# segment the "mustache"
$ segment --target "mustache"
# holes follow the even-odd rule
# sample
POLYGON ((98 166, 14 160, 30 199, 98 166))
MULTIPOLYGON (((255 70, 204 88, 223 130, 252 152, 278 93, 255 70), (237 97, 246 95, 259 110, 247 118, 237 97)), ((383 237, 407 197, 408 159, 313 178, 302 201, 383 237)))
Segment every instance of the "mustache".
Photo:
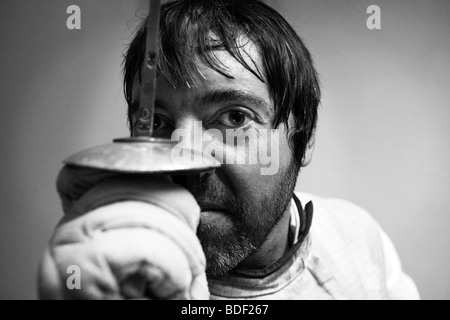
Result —
POLYGON ((225 177, 221 177, 217 170, 211 174, 206 174, 200 177, 190 177, 181 182, 176 180, 175 182, 179 183, 184 187, 192 194, 202 210, 218 210, 225 211, 233 215, 237 213, 242 206, 242 201, 238 196, 230 184, 225 177))
POLYGON ((194 191, 193 195, 196 200, 202 209, 216 209, 228 211, 235 206, 233 204, 236 200, 233 193, 228 186, 219 181, 212 176, 208 176, 208 177, 201 179, 199 186, 194 191))

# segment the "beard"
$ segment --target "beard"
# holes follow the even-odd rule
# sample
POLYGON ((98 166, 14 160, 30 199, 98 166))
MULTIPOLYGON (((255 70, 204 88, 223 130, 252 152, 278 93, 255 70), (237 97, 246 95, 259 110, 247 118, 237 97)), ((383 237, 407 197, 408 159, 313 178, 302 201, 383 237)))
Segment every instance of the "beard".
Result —
POLYGON ((300 167, 294 160, 287 169, 279 174, 272 185, 271 190, 268 194, 261 194, 257 202, 249 200, 244 194, 236 192, 223 181, 226 179, 219 179, 218 173, 211 175, 203 176, 198 186, 191 191, 202 209, 202 214, 197 233, 205 254, 207 263, 206 273, 208 278, 213 279, 219 278, 229 271, 235 268, 244 260, 253 254, 263 243, 273 228, 279 221, 291 201, 295 187, 300 167))

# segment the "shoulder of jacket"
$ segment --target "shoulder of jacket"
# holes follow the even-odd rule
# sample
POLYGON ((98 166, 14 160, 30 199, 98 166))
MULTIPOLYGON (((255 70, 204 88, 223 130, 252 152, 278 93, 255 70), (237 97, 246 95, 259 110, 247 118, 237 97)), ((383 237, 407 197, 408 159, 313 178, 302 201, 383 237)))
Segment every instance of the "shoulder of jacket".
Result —
POLYGON ((346 200, 333 198, 323 198, 302 192, 296 193, 303 205, 311 201, 314 207, 312 224, 310 232, 312 239, 312 251, 310 257, 310 269, 317 275, 330 273, 347 292, 349 299, 373 298, 378 299, 386 297, 386 277, 384 252, 381 229, 378 224, 366 210, 346 200), (321 264, 327 271, 317 268, 321 264), (374 280, 377 286, 373 287, 374 280), (380 288, 375 290, 372 288, 380 288))
POLYGON ((295 192, 304 207, 310 201, 312 201, 314 209, 312 228, 318 232, 330 233, 327 235, 330 237, 334 234, 344 240, 351 242, 370 238, 373 240, 379 240, 380 234, 379 225, 367 211, 359 206, 347 200, 335 198, 324 198, 304 192, 295 192))

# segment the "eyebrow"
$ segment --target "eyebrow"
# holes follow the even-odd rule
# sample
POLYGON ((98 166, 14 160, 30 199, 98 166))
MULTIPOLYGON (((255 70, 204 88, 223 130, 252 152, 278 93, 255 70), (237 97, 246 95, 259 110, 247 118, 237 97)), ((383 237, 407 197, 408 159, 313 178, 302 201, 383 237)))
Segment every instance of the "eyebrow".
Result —
MULTIPOLYGON (((205 95, 195 98, 194 104, 198 106, 202 106, 210 104, 217 104, 229 102, 241 102, 255 106, 263 112, 269 117, 270 117, 272 109, 266 101, 262 98, 258 96, 248 92, 242 90, 232 89, 216 89, 206 93, 205 95)), ((139 99, 135 99, 132 103, 131 108, 133 114, 138 111, 139 107, 139 99)), ((160 107, 164 109, 168 109, 168 106, 162 101, 157 99, 155 102, 155 107, 160 107)))
POLYGON ((262 98, 258 96, 248 92, 242 90, 230 89, 218 89, 210 91, 203 96, 195 101, 200 105, 217 104, 229 102, 241 102, 252 105, 256 107, 262 111, 269 117, 271 113, 271 109, 268 103, 262 98))

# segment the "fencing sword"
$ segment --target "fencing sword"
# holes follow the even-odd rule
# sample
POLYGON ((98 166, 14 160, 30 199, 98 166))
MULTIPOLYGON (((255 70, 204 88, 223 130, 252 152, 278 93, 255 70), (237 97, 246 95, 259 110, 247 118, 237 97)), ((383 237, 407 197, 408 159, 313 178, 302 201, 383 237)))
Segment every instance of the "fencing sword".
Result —
POLYGON ((173 157, 173 152, 178 143, 168 139, 154 138, 153 133, 155 103, 156 93, 157 65, 159 49, 159 31, 161 0, 149 0, 149 13, 147 25, 146 50, 142 73, 142 84, 138 112, 133 137, 116 139, 111 143, 95 147, 75 154, 64 160, 64 164, 123 173, 162 174, 182 174, 199 173, 213 170, 220 167, 220 163, 209 155, 203 154, 200 150, 188 149, 184 147, 183 151, 191 156, 173 157))

